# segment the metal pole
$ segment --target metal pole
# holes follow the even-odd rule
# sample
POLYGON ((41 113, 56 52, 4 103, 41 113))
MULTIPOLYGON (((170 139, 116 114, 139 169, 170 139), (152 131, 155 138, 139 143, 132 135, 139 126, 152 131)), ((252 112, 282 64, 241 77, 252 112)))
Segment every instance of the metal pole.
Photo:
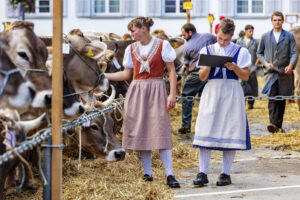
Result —
MULTIPOLYGON (((48 147, 45 147, 43 151, 43 159, 44 163, 43 166, 43 170, 45 174, 46 179, 48 183, 48 185, 44 185, 43 190, 43 200, 51 200, 51 161, 52 149, 48 147)), ((51 139, 51 137, 48 137, 45 141, 44 143, 48 146, 49 146, 52 144, 51 139)))
MULTIPOLYGON (((187 19, 187 23, 190 23, 190 9, 186 9, 187 19)), ((184 0, 187 2, 191 2, 191 0, 184 0)))
MULTIPOLYGON (((62 142, 61 130, 62 106, 62 94, 63 90, 62 77, 62 63, 63 59, 62 54, 62 20, 63 0, 53 0, 53 41, 52 45, 53 49, 53 60, 52 83, 52 117, 51 115, 52 123, 52 144, 55 146, 60 146, 62 142)), ((62 148, 52 148, 52 179, 51 190, 52 188, 51 199, 54 200, 58 200, 62 199, 62 148)))

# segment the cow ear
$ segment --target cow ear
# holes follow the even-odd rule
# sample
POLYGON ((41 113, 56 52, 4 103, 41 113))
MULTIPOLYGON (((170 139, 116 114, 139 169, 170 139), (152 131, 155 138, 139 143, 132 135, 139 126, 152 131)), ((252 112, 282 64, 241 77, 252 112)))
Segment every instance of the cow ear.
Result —
POLYGON ((169 41, 172 47, 175 49, 185 44, 186 42, 186 40, 182 38, 178 37, 174 38, 171 38, 169 41))
POLYGON ((105 54, 107 47, 105 43, 98 41, 92 41, 92 42, 87 44, 83 49, 82 51, 84 55, 86 55, 96 60, 103 56, 105 56, 105 54))

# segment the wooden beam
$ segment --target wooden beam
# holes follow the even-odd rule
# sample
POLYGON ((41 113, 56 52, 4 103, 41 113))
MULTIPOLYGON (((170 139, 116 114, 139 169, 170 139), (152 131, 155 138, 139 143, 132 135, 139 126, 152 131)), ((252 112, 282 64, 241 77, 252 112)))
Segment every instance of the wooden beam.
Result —
MULTIPOLYGON (((63 60, 62 53, 62 20, 63 0, 53 0, 53 38, 52 42, 53 52, 53 59, 52 82, 52 117, 51 115, 52 123, 52 145, 61 145, 62 143, 61 129, 62 103, 63 86, 62 71, 63 60)), ((51 200, 58 200, 62 199, 62 148, 52 148, 52 181, 51 200)))

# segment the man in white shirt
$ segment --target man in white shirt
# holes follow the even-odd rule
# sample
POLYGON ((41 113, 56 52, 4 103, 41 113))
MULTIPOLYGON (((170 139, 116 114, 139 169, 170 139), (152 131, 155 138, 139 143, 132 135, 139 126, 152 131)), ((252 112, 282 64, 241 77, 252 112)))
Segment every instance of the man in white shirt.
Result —
MULTIPOLYGON (((293 84, 292 71, 295 67, 298 57, 298 51, 296 43, 293 34, 283 29, 282 26, 284 22, 284 17, 282 13, 277 11, 272 14, 271 21, 273 25, 273 29, 262 36, 257 52, 257 56, 264 67, 264 73, 265 85, 262 91, 263 94, 266 94, 271 97, 276 96, 291 96, 293 93, 293 84)), ((270 123, 267 127, 269 132, 273 133, 276 132, 285 132, 282 128, 283 119, 286 102, 285 100, 269 100, 268 106, 270 123)))

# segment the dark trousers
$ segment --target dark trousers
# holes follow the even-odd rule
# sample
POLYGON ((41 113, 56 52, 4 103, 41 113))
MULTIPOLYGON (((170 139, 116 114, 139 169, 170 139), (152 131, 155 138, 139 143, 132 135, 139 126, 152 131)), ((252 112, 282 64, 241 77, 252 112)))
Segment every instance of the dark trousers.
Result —
MULTIPOLYGON (((283 118, 285 109, 286 101, 287 100, 269 100, 268 106, 269 112, 269 118, 270 122, 280 128, 282 128, 283 118)), ((279 94, 279 88, 278 79, 272 86, 271 91, 269 96, 271 97, 276 96, 279 94)))
MULTIPOLYGON (((202 81, 200 80, 198 75, 194 74, 190 74, 186 77, 182 92, 182 95, 183 97, 188 96, 193 96, 195 97, 198 93, 198 95, 200 98, 204 87, 207 82, 208 81, 202 81)), ((182 103, 182 127, 191 127, 192 114, 192 110, 194 102, 193 101, 183 100, 182 103)))

